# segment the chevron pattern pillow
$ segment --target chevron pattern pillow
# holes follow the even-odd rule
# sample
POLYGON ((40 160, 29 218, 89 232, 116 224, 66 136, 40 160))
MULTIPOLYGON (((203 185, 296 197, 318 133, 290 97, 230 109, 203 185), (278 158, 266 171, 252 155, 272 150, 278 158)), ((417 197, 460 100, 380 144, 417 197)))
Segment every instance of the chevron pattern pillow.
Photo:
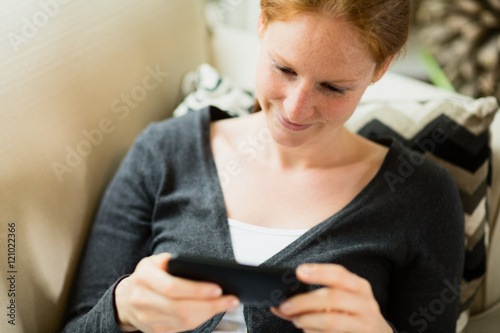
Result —
MULTIPOLYGON (((485 275, 489 225, 488 210, 489 205, 487 193, 491 183, 491 167, 490 132, 489 127, 499 107, 496 99, 492 97, 474 100, 466 97, 457 97, 453 99, 444 99, 422 102, 388 103, 374 102, 361 104, 346 124, 347 128, 370 139, 385 137, 395 138, 409 148, 420 152, 447 169, 455 180, 459 189, 464 211, 465 221, 466 248, 464 272, 462 280, 460 305, 460 316, 456 331, 461 331, 468 322, 468 311, 481 285, 485 275)), ((202 65, 196 73, 192 73, 187 76, 184 83, 186 97, 184 101, 174 112, 174 116, 179 116, 202 108, 209 105, 213 105, 235 116, 248 114, 254 105, 254 98, 251 93, 247 92, 233 84, 208 65, 202 65)))

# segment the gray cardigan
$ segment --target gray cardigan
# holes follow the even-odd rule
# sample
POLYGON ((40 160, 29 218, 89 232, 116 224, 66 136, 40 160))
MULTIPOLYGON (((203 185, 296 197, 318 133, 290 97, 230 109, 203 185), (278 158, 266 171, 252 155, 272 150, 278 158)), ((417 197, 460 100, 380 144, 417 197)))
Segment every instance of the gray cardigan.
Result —
MULTIPOLYGON (((381 142, 391 147, 381 168, 372 181, 343 209, 316 226, 264 263, 292 269, 303 262, 338 263, 369 281, 384 316, 398 332, 455 332, 464 248, 463 215, 455 183, 444 169, 427 160, 420 162, 395 140, 381 142)), ((151 124, 135 141, 105 193, 78 268, 68 306, 64 332, 121 332, 116 323, 116 310, 114 306, 114 288, 121 279, 132 273, 142 257, 163 252, 213 256, 219 259, 234 261, 224 201, 210 146, 209 122, 228 117, 225 112, 212 107, 177 118, 151 124)), ((245 306, 244 315, 249 332, 302 332, 288 322, 275 317, 266 307, 245 306)), ((220 313, 192 332, 211 332, 222 318, 220 313)))

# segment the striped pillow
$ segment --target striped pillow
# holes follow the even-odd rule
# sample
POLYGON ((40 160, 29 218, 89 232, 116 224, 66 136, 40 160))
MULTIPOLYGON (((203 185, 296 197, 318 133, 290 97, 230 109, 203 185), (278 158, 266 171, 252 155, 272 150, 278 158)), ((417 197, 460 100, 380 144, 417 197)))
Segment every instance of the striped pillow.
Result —
MULTIPOLYGON (((466 249, 464 271, 461 288, 460 315, 457 331, 461 331, 468 322, 468 311, 481 285, 485 275, 489 225, 488 220, 488 189, 491 185, 491 165, 490 134, 489 127, 498 108, 498 103, 493 97, 474 100, 466 97, 457 97, 423 102, 388 103, 374 102, 361 104, 346 125, 348 129, 370 139, 385 137, 395 138, 407 147, 424 153, 427 157, 446 168, 455 180, 459 189, 464 211, 465 221, 466 249)), ((189 88, 184 91, 187 96, 183 103, 174 111, 174 116, 180 116, 188 112, 200 109, 211 104, 233 115, 248 114, 254 105, 254 96, 233 84, 208 65, 202 65, 197 72, 187 75, 184 87, 189 88)))

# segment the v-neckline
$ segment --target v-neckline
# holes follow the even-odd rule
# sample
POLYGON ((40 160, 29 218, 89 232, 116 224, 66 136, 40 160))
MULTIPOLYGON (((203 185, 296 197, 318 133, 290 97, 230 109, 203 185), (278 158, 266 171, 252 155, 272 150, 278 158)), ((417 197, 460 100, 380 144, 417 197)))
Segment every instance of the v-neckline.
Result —
MULTIPOLYGON (((280 263, 287 255, 291 254, 296 246, 317 239, 318 235, 326 225, 331 225, 334 221, 339 219, 353 209, 364 202, 371 192, 378 188, 382 182, 378 181, 385 176, 384 175, 386 168, 395 157, 396 141, 391 139, 376 141, 389 148, 383 161, 379 169, 375 175, 354 198, 338 211, 324 220, 312 227, 294 241, 259 265, 275 265, 280 263), (383 143, 391 143, 388 145, 383 143)), ((215 107, 209 107, 205 109, 197 112, 203 112, 201 124, 203 134, 200 137, 201 141, 200 144, 203 148, 203 152, 206 157, 205 161, 210 174, 209 176, 215 185, 214 188, 217 192, 214 196, 218 206, 225 221, 217 221, 223 224, 228 238, 226 239, 232 251, 232 257, 234 261, 234 252, 232 248, 228 223, 227 208, 223 191, 212 148, 211 139, 211 122, 224 119, 233 118, 229 114, 215 107)))

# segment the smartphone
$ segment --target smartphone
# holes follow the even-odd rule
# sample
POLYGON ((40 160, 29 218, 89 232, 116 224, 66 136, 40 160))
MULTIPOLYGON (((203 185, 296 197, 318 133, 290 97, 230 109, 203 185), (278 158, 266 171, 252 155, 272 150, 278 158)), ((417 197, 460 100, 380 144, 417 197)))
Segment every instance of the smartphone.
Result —
POLYGON ((242 304, 266 307, 277 306, 286 299, 294 295, 305 292, 309 290, 309 286, 297 280, 294 269, 286 269, 274 267, 244 265, 231 262, 217 260, 200 257, 196 257, 174 254, 168 263, 168 273, 175 276, 192 280, 211 282, 218 284, 223 289, 223 294, 234 295, 239 298, 242 304))

